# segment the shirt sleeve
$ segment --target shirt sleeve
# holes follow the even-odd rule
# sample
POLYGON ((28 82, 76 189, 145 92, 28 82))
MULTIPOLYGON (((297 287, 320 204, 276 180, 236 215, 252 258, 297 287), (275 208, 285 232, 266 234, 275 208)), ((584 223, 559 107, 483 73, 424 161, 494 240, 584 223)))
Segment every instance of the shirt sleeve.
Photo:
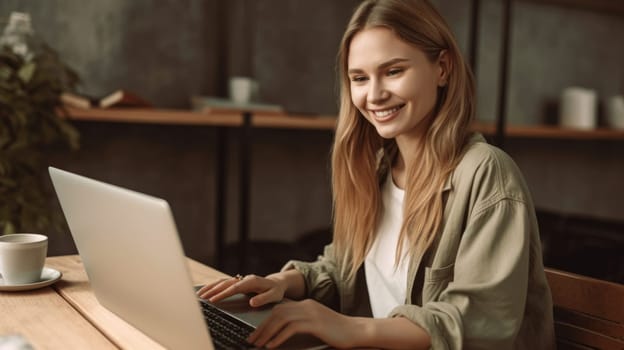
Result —
MULTIPOLYGON (((433 349, 504 349, 511 348, 522 323, 528 284, 529 254, 529 242, 531 223, 528 205, 522 201, 507 197, 494 201, 482 210, 471 215, 461 240, 454 266, 452 281, 448 283, 436 301, 426 303, 422 307, 414 305, 404 305, 396 307, 391 313, 390 317, 406 317, 425 329, 430 335, 433 349)), ((438 283, 434 276, 425 276, 425 283, 438 283)))
POLYGON ((337 265, 332 244, 325 246, 324 253, 314 262, 305 262, 293 260, 286 263, 282 270, 283 271, 295 269, 302 273, 305 282, 306 290, 306 296, 316 300, 326 305, 335 309, 338 307, 339 303, 338 289, 336 284, 338 272, 337 265))

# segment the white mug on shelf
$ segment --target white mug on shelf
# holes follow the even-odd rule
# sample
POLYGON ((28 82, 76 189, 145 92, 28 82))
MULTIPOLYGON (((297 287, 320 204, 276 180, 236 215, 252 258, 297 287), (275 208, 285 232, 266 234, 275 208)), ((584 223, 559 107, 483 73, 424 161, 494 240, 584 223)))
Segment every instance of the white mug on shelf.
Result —
POLYGON ((229 93, 230 99, 234 102, 238 103, 243 104, 249 103, 254 100, 257 94, 258 90, 258 83, 253 79, 249 77, 236 76, 230 78, 229 83, 229 93))
POLYGON ((616 95, 618 96, 613 96, 607 99, 606 104, 606 119, 609 127, 616 129, 624 129, 624 95, 616 95))
POLYGON ((597 106, 597 96, 596 91, 580 87, 569 87, 564 89, 561 95, 560 112, 560 125, 567 128, 584 129, 595 129, 597 120, 596 116, 597 106))

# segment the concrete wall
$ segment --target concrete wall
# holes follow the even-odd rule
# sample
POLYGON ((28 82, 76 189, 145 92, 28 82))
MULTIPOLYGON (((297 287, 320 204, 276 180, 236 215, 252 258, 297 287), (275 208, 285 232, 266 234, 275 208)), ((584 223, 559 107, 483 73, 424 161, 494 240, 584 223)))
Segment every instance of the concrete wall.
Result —
POLYGON ((82 91, 95 96, 103 95, 120 88, 126 88, 139 93, 160 106, 187 107, 189 95, 204 92, 212 93, 216 90, 218 69, 216 52, 219 44, 219 39, 222 29, 217 27, 217 5, 216 1, 196 0, 170 1, 82 1, 64 0, 42 1, 32 0, 20 1, 5 0, 0 5, 0 17, 5 20, 13 9, 31 13, 34 28, 38 35, 58 51, 69 65, 79 72, 83 80, 82 91))
MULTIPOLYGON (((98 96, 121 87, 136 91, 160 107, 187 108, 192 94, 225 96, 228 75, 251 75, 260 81, 262 98, 296 112, 336 114, 335 56, 342 31, 357 0, 231 0, 127 1, 5 0, 0 3, 0 19, 6 19, 13 9, 32 13, 35 30, 83 77, 82 91, 98 96)), ((189 254, 206 262, 212 253, 214 198, 214 128, 204 128, 93 123, 78 123, 83 135, 83 150, 70 155, 54 155, 53 162, 92 176, 167 198, 171 202, 189 254)), ((577 84, 596 89, 602 97, 624 92, 624 46, 613 39, 624 34, 624 18, 606 14, 517 1, 514 7, 508 119, 513 124, 537 124, 554 119, 551 107, 564 87, 577 84)), ((328 161, 331 133, 323 131, 255 130, 252 149, 251 237, 290 240, 304 232, 330 224, 330 206, 328 161)), ((506 147, 524 171, 538 206, 555 210, 624 220, 623 141, 511 140, 506 147)), ((495 120, 500 62, 501 0, 482 0, 477 73, 479 120, 495 120)), ((231 241, 238 231, 238 195, 237 130, 227 131, 230 154, 228 177, 227 233, 231 241)), ((466 52, 469 46, 470 10, 469 1, 434 0, 458 37, 461 48, 466 52)), ((56 251, 62 252, 72 249, 63 242, 56 251)))

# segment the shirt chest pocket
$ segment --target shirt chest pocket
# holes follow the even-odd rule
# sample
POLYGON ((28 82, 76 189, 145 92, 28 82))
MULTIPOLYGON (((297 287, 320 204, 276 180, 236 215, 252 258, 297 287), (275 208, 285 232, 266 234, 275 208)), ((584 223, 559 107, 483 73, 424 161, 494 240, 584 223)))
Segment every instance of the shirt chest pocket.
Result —
POLYGON ((437 300, 442 291, 447 288, 448 283, 453 279, 454 263, 441 268, 434 268, 426 267, 425 270, 422 298, 423 304, 428 302, 437 300))

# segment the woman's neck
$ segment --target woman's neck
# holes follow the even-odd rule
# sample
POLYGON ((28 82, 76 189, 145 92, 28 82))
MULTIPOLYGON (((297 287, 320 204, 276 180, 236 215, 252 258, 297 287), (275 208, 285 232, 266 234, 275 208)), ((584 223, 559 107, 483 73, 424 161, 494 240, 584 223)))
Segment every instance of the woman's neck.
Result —
POLYGON ((422 142, 423 138, 419 137, 409 137, 405 135, 401 135, 395 138, 398 150, 396 158, 393 163, 391 173, 396 186, 402 189, 406 189, 407 175, 407 170, 416 163, 420 153, 419 150, 423 147, 422 142))
POLYGON ((405 190, 406 174, 406 167, 403 158, 399 152, 396 160, 392 166, 391 170, 391 174, 394 184, 399 188, 405 190))

